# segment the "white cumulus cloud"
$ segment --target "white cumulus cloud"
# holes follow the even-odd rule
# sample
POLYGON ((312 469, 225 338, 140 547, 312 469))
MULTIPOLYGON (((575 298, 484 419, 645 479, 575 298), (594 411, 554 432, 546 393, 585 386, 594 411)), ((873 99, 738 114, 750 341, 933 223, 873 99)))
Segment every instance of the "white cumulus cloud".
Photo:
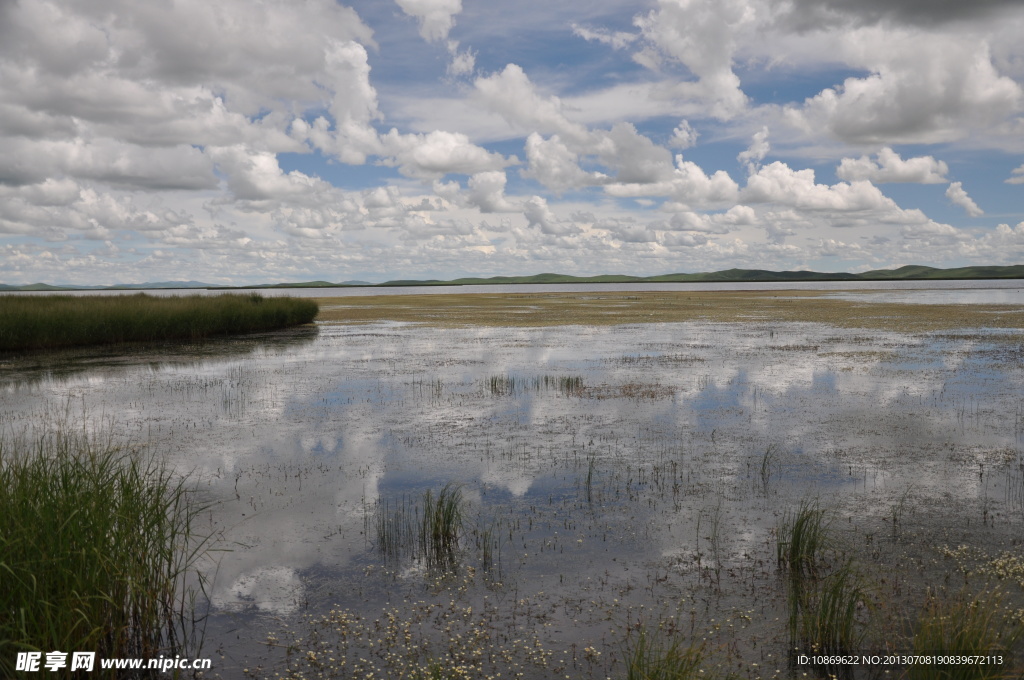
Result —
POLYGON ((446 39, 454 23, 454 17, 462 11, 462 0, 395 0, 406 14, 417 18, 420 25, 420 34, 426 40, 432 42, 446 39))
POLYGON ((926 156, 904 159, 889 147, 884 147, 876 155, 876 161, 864 155, 858 159, 842 158, 836 174, 840 179, 848 181, 866 180, 876 183, 896 182, 930 184, 947 182, 948 165, 944 162, 940 161, 931 156, 926 156))
POLYGON ((968 215, 975 217, 983 215, 984 211, 974 202, 963 188, 961 182, 954 182, 950 184, 945 193, 946 197, 953 203, 963 208, 968 215))

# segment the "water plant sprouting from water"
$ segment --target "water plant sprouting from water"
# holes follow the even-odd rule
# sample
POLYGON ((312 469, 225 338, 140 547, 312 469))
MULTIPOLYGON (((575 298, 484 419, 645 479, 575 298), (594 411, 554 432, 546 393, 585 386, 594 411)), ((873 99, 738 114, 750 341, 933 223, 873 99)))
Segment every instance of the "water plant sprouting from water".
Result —
POLYGON ((781 572, 789 574, 792 581, 818 577, 824 567, 825 551, 830 548, 829 531, 829 522, 824 511, 816 500, 803 499, 799 504, 795 512, 787 512, 777 529, 777 565, 781 572))
POLYGON ((461 539, 465 531, 465 502, 460 484, 448 483, 436 493, 430 489, 425 491, 419 503, 414 503, 404 498, 393 504, 388 501, 378 505, 375 522, 378 549, 389 558, 399 557, 409 554, 422 561, 429 567, 449 568, 457 562, 461 539))
POLYGON ((584 395, 584 382, 582 376, 572 375, 555 375, 547 374, 529 377, 507 374, 509 375, 491 375, 484 382, 486 392, 493 396, 511 396, 528 392, 555 391, 566 397, 579 397, 584 395))
POLYGON ((845 654, 859 649, 866 632, 865 623, 869 601, 867 589, 860 574, 850 560, 846 560, 838 567, 829 572, 825 554, 836 549, 829 530, 831 522, 817 501, 803 499, 794 512, 786 512, 777 530, 777 562, 780 573, 787 576, 788 625, 791 643, 820 654, 845 654))
POLYGON ((847 562, 822 579, 791 584, 789 594, 791 640, 799 643, 800 648, 827 655, 848 654, 860 648, 866 633, 866 618, 869 601, 867 590, 860 575, 851 562, 847 562))
POLYGON ((464 500, 460 484, 448 483, 435 496, 429 488, 424 494, 422 520, 420 526, 420 553, 428 566, 437 567, 451 566, 455 563, 459 547, 459 541, 464 531, 464 500))
POLYGON ((704 646, 698 643, 685 644, 677 638, 661 638, 642 627, 627 642, 627 649, 625 657, 626 669, 626 680, 688 680, 708 677, 702 667, 705 661, 704 646))

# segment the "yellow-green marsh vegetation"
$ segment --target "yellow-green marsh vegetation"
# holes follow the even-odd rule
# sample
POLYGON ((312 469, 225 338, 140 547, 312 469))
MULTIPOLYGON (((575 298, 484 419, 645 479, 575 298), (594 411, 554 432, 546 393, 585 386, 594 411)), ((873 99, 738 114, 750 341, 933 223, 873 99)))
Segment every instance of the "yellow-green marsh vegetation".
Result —
POLYGON ((171 340, 197 340, 212 336, 270 330, 312 322, 318 312, 318 305, 311 300, 285 297, 264 297, 257 294, 229 295, 156 296, 138 294, 101 296, 42 295, 0 295, 0 351, 34 350, 89 345, 171 340))
POLYGON ((732 291, 688 292, 581 293, 480 293, 433 295, 391 295, 316 299, 322 308, 318 320, 345 323, 370 323, 385 320, 398 321, 445 327, 481 326, 532 327, 575 325, 602 326, 645 323, 702 322, 805 322, 826 323, 837 327, 883 329, 907 332, 923 332, 972 327, 1024 328, 1024 309, 1018 306, 991 304, 956 305, 873 302, 870 296, 855 300, 831 298, 818 291, 732 291))

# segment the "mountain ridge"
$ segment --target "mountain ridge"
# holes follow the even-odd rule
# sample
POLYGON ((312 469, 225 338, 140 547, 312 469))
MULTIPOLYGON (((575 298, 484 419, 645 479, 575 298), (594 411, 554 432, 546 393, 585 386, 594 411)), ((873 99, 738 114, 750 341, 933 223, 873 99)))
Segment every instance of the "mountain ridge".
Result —
POLYGON ((950 268, 938 268, 922 265, 906 265, 895 269, 870 270, 859 274, 844 272, 819 272, 807 270, 778 271, 759 269, 732 269, 709 272, 664 274, 644 277, 618 274, 608 274, 584 277, 553 273, 547 273, 525 276, 466 277, 449 280, 398 279, 376 284, 355 280, 336 283, 326 281, 288 282, 242 286, 224 286, 192 281, 170 281, 106 286, 54 285, 43 283, 20 285, 0 284, 0 292, 62 291, 87 290, 195 289, 228 290, 263 288, 381 287, 418 286, 525 285, 551 283, 667 283, 677 282, 694 283, 829 281, 959 280, 1024 279, 1024 265, 997 266, 993 265, 950 268))

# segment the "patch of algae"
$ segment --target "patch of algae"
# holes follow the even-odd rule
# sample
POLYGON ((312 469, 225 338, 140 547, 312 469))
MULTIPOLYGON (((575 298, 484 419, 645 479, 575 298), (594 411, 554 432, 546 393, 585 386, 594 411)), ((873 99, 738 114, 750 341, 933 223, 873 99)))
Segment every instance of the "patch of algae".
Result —
POLYGON ((470 293, 415 295, 390 295, 317 299, 321 309, 318 321, 343 324, 362 324, 388 320, 440 327, 492 326, 497 327, 535 327, 577 325, 609 325, 674 322, 803 322, 822 323, 845 328, 859 328, 907 332, 932 332, 976 328, 1024 329, 1024 306, 991 304, 969 305, 884 303, 830 298, 817 291, 716 291, 708 292, 558 293, 470 293))

